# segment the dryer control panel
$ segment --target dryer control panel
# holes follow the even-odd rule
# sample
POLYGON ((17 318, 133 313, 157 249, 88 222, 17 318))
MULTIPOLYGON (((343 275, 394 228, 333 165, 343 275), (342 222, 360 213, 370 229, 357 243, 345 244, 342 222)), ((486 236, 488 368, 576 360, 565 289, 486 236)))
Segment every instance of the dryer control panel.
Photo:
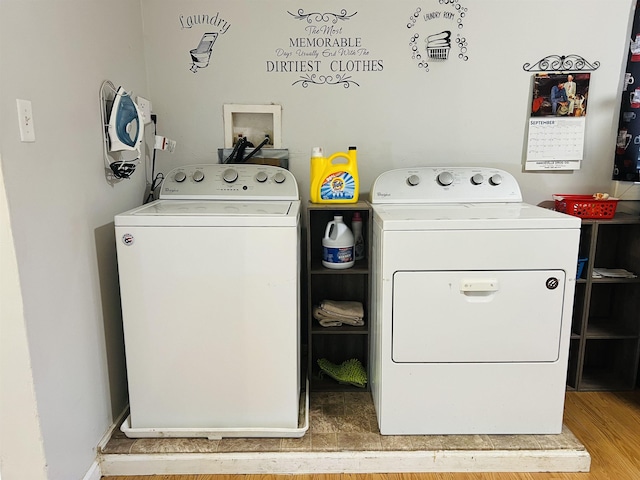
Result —
POLYGON ((447 203, 522 202, 522 198, 519 186, 515 178, 508 172, 494 168, 474 167, 417 167, 391 170, 383 173, 376 179, 371 190, 371 203, 382 203, 389 204, 400 203, 404 204, 417 203, 447 203))
POLYGON ((224 164, 201 164, 179 167, 169 172, 163 181, 159 197, 161 199, 188 200, 196 199, 205 200, 299 200, 299 192, 296 180, 291 172, 280 167, 254 164, 241 165, 237 164, 230 165, 224 164))

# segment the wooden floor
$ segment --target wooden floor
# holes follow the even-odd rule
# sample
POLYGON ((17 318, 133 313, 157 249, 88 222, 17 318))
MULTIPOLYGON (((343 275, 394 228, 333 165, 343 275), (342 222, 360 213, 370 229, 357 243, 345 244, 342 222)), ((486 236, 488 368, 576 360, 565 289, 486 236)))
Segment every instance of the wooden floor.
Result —
MULTIPOLYGON (((299 475, 283 476, 284 480, 543 480, 640 480, 640 389, 633 392, 567 392, 564 422, 588 450, 592 458, 590 473, 434 473, 412 474, 385 474, 299 475)), ((200 474, 192 475, 117 476, 102 477, 106 480, 275 480, 277 476, 269 475, 229 475, 200 474)))

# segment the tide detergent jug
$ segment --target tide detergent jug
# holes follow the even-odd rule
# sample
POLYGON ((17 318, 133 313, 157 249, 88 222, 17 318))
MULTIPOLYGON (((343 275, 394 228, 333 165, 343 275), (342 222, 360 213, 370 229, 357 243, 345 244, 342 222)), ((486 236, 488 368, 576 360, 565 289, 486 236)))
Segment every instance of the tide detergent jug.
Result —
POLYGON ((357 150, 355 146, 350 146, 348 152, 338 152, 325 159, 321 147, 312 148, 310 171, 310 200, 314 203, 357 203, 359 195, 359 181, 357 167, 357 150))

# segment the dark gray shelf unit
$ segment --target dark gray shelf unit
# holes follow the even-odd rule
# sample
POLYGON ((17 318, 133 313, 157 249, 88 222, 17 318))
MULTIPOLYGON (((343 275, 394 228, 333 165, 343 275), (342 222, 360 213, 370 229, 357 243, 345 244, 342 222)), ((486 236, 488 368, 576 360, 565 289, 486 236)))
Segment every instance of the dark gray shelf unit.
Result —
POLYGON ((638 387, 638 373, 640 357, 640 278, 593 278, 593 268, 624 268, 640 276, 640 216, 618 214, 611 220, 582 219, 579 256, 589 258, 580 278, 576 281, 567 384, 569 389, 580 391, 629 390, 638 387))
MULTIPOLYGON (((317 361, 320 357, 338 365, 351 358, 357 358, 364 365, 368 375, 369 339, 370 270, 371 264, 370 238, 372 213, 370 204, 362 199, 356 203, 344 204, 320 204, 308 203, 306 214, 306 275, 307 289, 306 306, 307 328, 307 367, 311 391, 336 391, 363 390, 362 388, 340 383, 327 376, 321 377, 317 361), (346 223, 350 226, 352 217, 357 210, 362 215, 366 255, 364 259, 357 261, 353 267, 346 269, 330 269, 322 266, 322 243, 327 223, 333 219, 334 215, 342 215, 346 223), (361 327, 345 325, 338 327, 323 327, 312 317, 313 306, 326 299, 345 301, 359 301, 363 304, 365 325, 361 327)), ((369 390, 368 382, 365 390, 369 390)))

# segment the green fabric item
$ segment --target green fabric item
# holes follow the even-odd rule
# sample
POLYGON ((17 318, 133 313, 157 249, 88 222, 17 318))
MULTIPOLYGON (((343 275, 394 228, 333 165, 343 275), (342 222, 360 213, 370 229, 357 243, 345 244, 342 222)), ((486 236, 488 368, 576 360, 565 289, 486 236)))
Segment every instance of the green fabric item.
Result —
POLYGON ((345 383, 364 388, 367 382, 367 375, 365 370, 361 363, 358 359, 351 359, 344 362, 340 365, 333 364, 324 358, 316 360, 321 370, 320 375, 325 373, 334 379, 341 383, 345 383))

